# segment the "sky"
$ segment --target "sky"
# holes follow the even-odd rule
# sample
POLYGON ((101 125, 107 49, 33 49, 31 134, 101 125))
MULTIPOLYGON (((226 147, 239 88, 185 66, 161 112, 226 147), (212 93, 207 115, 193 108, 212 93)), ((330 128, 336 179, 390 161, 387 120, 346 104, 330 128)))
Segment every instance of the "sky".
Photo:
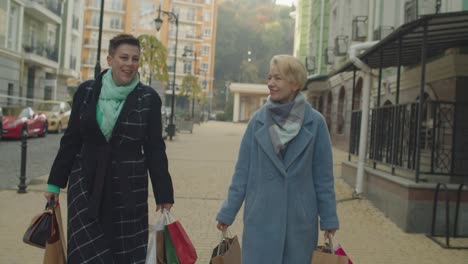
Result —
POLYGON ((283 5, 291 6, 292 3, 296 1, 294 0, 276 0, 276 4, 283 5))

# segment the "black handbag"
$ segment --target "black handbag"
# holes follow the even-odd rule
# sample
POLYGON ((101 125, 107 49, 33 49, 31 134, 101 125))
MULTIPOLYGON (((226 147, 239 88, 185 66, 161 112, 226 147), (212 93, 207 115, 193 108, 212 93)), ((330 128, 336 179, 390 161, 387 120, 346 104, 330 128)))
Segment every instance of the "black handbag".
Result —
POLYGON ((51 200, 50 203, 46 204, 46 207, 44 211, 33 218, 30 225, 27 229, 23 237, 23 242, 41 248, 45 248, 47 242, 53 243, 52 242, 57 239, 56 233, 57 229, 57 223, 53 209, 54 200, 51 200))

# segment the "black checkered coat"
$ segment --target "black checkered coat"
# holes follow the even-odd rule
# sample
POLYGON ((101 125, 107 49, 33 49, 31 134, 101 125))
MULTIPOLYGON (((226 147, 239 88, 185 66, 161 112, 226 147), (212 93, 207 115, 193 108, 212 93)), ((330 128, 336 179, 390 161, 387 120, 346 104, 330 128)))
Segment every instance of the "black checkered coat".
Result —
POLYGON ((173 203, 173 190, 171 178, 168 172, 168 165, 164 141, 162 137, 161 112, 161 100, 153 88, 140 84, 128 95, 114 129, 111 138, 108 143, 99 128, 96 118, 96 108, 101 88, 101 76, 94 81, 87 81, 80 85, 74 97, 73 107, 68 127, 62 138, 59 151, 52 167, 48 183, 64 188, 68 184, 68 264, 99 263, 145 263, 148 234, 148 171, 151 178, 156 203, 173 203))

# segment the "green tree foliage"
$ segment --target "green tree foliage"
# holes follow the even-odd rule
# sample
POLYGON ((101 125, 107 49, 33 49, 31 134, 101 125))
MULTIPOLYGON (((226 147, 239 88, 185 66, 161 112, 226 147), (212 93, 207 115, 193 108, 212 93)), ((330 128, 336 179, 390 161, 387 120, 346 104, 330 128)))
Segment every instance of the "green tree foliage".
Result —
MULTIPOLYGON (((240 82, 265 83, 269 68, 269 64, 271 57, 277 54, 292 54, 293 50, 294 34, 294 21, 290 16, 291 8, 286 6, 275 6, 275 0, 237 0, 233 1, 224 1, 219 5, 218 10, 215 69, 215 91, 215 95, 221 95, 214 100, 222 100, 221 92, 224 88, 224 81, 240 82), (250 56, 247 51, 251 52, 250 56)), ((214 104, 224 106, 224 102, 219 102, 215 101, 214 104)))
POLYGON ((142 79, 149 83, 150 73, 153 79, 157 79, 162 82, 168 82, 168 71, 167 67, 166 58, 167 51, 163 44, 155 37, 150 35, 140 35, 138 38, 140 42, 141 51, 139 64, 140 68, 140 72, 143 78, 142 79))
POLYGON ((183 96, 187 96, 191 99, 194 99, 199 100, 201 96, 202 92, 202 88, 199 82, 197 77, 192 75, 185 75, 180 86, 180 91, 179 95, 183 96))

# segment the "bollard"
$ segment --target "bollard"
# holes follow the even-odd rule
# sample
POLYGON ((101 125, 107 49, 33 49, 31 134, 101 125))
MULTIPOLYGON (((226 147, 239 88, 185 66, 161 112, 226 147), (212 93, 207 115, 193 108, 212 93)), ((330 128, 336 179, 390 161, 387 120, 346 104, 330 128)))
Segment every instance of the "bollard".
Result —
POLYGON ((27 135, 24 133, 22 133, 21 138, 21 166, 20 177, 20 182, 18 186, 19 189, 18 189, 17 193, 26 193, 26 187, 27 189, 26 180, 26 169, 27 149, 27 135))

